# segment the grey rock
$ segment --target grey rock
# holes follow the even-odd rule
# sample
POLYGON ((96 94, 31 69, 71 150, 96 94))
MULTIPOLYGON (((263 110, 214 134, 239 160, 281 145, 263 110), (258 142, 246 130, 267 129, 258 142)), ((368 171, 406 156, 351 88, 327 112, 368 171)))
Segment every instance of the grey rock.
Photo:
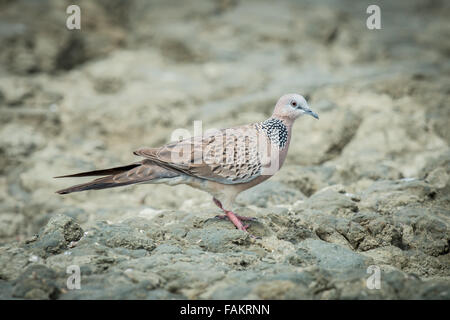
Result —
POLYGON ((89 35, 80 34, 75 32, 67 33, 65 27, 59 30, 50 26, 55 25, 65 25, 66 16, 57 14, 65 11, 65 7, 56 6, 52 1, 42 1, 38 4, 26 1, 19 1, 13 6, 5 6, 1 15, 3 23, 0 41, 4 47, 9 43, 8 50, 0 56, 2 62, 9 67, 9 71, 20 74, 25 74, 39 72, 51 72, 59 69, 68 70, 92 58, 106 53, 117 46, 117 42, 124 37, 118 24, 114 24, 106 19, 102 13, 104 9, 100 3, 92 4, 84 3, 79 5, 89 8, 86 13, 92 18, 97 18, 97 24, 116 31, 112 33, 102 32, 103 28, 94 28, 93 32, 89 35), (41 24, 35 20, 31 14, 32 11, 51 22, 49 25, 41 24), (96 49, 92 42, 102 43, 103 45, 96 49))
POLYGON ((382 213, 386 213, 391 212, 397 208, 405 205, 406 204, 416 203, 431 200, 436 192, 436 188, 422 180, 414 179, 402 179, 404 180, 386 181, 378 181, 374 183, 361 194, 361 201, 360 208, 362 208, 382 213))
POLYGON ((63 215, 54 215, 50 220, 44 228, 41 233, 40 237, 44 237, 49 234, 57 232, 61 234, 66 242, 78 241, 83 235, 83 229, 71 218, 67 216, 63 215))
POLYGON ((201 247, 209 251, 217 252, 221 252, 225 250, 233 250, 240 246, 245 246, 249 244, 249 238, 248 234, 239 230, 225 230, 217 228, 209 227, 208 228, 196 229, 189 231, 185 238, 191 243, 195 243, 201 247))
POLYGON ((297 245, 298 249, 297 253, 301 259, 307 261, 307 264, 312 264, 312 261, 320 267, 328 270, 345 271, 350 272, 365 269, 370 260, 365 257, 337 244, 331 244, 321 240, 307 239, 297 245))
POLYGON ((56 215, 51 218, 47 225, 42 229, 36 238, 25 245, 26 248, 30 248, 32 252, 44 258, 50 255, 60 253, 68 248, 71 242, 75 242, 81 239, 83 235, 83 230, 73 219, 63 215, 56 215))
POLYGON ((4 238, 8 238, 18 234, 22 234, 23 233, 24 225, 25 225, 24 220, 24 216, 20 214, 16 213, 5 213, 7 212, 0 214, 0 239, 4 238))
POLYGON ((6 245, 1 247, 0 248, 0 279, 7 280, 11 280, 17 278, 20 274, 30 263, 29 259, 38 261, 37 257, 28 251, 22 248, 16 246, 6 245))
POLYGON ((408 207, 405 207, 394 214, 394 220, 398 222, 403 228, 403 237, 402 235, 403 244, 409 248, 418 249, 431 256, 437 256, 445 254, 449 252, 450 235, 448 223, 433 212, 433 209, 408 207))
POLYGON ((259 207, 266 207, 271 204, 280 203, 287 204, 296 202, 296 201, 305 199, 305 196, 299 191, 286 185, 286 184, 275 181, 267 181, 245 191, 238 196, 237 200, 239 203, 255 205, 259 207))
POLYGON ((336 170, 333 166, 311 166, 307 167, 295 165, 285 165, 282 169, 273 179, 291 187, 293 189, 299 190, 300 192, 309 197, 310 196, 319 190, 324 188, 332 183, 331 179, 336 170))
POLYGON ((99 221, 94 228, 89 231, 90 238, 93 238, 100 243, 111 248, 124 248, 134 250, 143 249, 151 252, 155 247, 154 241, 148 237, 142 232, 125 224, 111 225, 99 221))
POLYGON ((34 299, 56 299, 60 293, 59 285, 56 282, 57 273, 43 265, 37 265, 39 264, 28 267, 14 282, 15 282, 12 295, 17 298, 34 299))
POLYGON ((350 196, 345 194, 345 191, 337 192, 331 189, 323 189, 325 190, 316 193, 312 196, 306 201, 306 208, 311 211, 314 211, 340 217, 344 217, 351 216, 355 212, 359 210, 358 201, 350 196))

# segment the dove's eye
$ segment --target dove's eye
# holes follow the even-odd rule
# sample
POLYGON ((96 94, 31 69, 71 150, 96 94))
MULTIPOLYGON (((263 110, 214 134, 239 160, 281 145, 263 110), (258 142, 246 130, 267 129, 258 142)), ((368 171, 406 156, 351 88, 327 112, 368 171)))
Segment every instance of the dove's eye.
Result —
POLYGON ((297 107, 297 102, 296 101, 292 101, 291 104, 292 105, 290 106, 297 107))

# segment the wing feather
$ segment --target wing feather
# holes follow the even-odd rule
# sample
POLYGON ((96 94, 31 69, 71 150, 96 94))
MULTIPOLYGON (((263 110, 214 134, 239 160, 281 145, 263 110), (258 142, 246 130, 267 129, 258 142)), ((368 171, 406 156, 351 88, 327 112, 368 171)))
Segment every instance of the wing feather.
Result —
POLYGON ((235 184, 248 182, 256 178, 261 175, 261 163, 258 151, 258 143, 257 136, 259 133, 258 128, 254 124, 249 126, 221 130, 212 135, 192 138, 167 144, 159 148, 143 148, 134 152, 135 155, 141 156, 146 158, 165 168, 177 171, 192 176, 225 184, 235 184))

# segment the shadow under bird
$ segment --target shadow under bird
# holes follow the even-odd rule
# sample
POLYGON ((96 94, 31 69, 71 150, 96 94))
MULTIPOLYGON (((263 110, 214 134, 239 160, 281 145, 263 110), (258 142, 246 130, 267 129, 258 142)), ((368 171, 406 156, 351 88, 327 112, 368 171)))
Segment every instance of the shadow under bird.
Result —
POLYGON ((285 94, 276 103, 272 116, 265 121, 231 128, 218 130, 214 134, 199 136, 167 144, 158 148, 143 148, 134 152, 135 155, 143 157, 143 160, 129 165, 62 176, 55 178, 94 176, 103 176, 90 182, 77 185, 57 191, 59 195, 88 190, 95 190, 137 184, 147 184, 162 183, 170 185, 186 184, 209 193, 213 196, 213 201, 226 214, 217 217, 227 218, 240 230, 247 231, 248 226, 245 221, 254 219, 236 215, 231 209, 238 194, 243 191, 263 182, 272 176, 281 168, 287 155, 292 133, 292 126, 296 119, 303 115, 309 115, 319 120, 318 115, 311 110, 303 96, 296 94, 285 94))

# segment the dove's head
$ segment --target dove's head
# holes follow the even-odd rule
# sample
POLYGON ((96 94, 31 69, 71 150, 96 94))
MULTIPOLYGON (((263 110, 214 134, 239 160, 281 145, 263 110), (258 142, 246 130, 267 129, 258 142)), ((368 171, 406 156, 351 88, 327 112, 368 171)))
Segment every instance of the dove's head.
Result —
POLYGON ((309 108, 308 104, 304 97, 298 94, 286 94, 281 97, 278 101, 275 107, 272 117, 284 119, 291 121, 293 121, 299 117, 306 114, 311 116, 319 120, 319 116, 309 108))

